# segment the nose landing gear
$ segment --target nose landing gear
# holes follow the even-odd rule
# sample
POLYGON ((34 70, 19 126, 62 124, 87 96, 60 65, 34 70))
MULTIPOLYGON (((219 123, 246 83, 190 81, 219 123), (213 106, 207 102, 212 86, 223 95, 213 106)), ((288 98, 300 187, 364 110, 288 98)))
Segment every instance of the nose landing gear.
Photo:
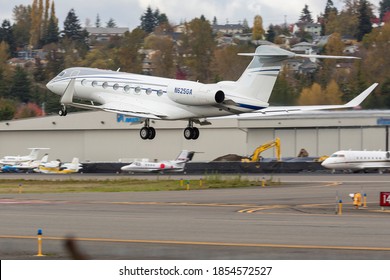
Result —
POLYGON ((66 116, 67 114, 67 110, 66 106, 62 104, 61 107, 61 108, 58 113, 60 117, 61 116, 66 116))

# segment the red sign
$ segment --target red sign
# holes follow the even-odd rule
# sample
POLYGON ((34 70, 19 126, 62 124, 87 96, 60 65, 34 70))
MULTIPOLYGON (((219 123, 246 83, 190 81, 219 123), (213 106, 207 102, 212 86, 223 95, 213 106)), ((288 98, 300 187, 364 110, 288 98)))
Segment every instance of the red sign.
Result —
POLYGON ((380 192, 380 206, 383 207, 390 207, 390 192, 380 192))

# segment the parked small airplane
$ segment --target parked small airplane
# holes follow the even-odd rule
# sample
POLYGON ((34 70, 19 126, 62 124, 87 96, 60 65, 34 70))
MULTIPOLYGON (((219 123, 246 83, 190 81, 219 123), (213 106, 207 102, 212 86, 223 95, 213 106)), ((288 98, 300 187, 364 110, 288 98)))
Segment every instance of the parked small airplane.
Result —
POLYGON ((36 168, 33 170, 36 172, 48 174, 64 174, 77 173, 81 168, 82 170, 82 164, 79 163, 79 159, 74 157, 71 163, 60 163, 62 162, 58 160, 47 162, 43 162, 45 163, 41 164, 36 168))
POLYGON ((78 67, 65 69, 48 83, 47 88, 56 94, 61 96, 61 108, 58 115, 65 116, 67 112, 67 106, 106 111, 140 118, 145 125, 140 131, 141 139, 153 139, 157 132, 150 125, 150 119, 165 120, 188 120, 188 125, 184 131, 184 138, 189 139, 197 139, 199 135, 199 129, 194 124, 206 125, 211 124, 209 118, 234 115, 242 118, 263 116, 269 114, 282 114, 306 111, 347 108, 356 107, 373 91, 377 84, 373 85, 349 102, 343 105, 293 106, 269 107, 268 101, 284 60, 297 57, 315 58, 356 59, 356 57, 312 55, 297 54, 274 46, 258 46, 255 53, 238 54, 253 57, 251 62, 237 81, 224 81, 214 84, 205 84, 197 82, 179 80, 89 68, 78 67), (90 104, 73 102, 74 98, 90 102, 90 104), (243 113, 257 113, 257 115, 247 114, 243 113))
POLYGON ((132 172, 179 172, 184 171, 185 165, 188 161, 192 160, 195 152, 191 151, 183 150, 175 160, 171 161, 152 162, 144 161, 135 161, 128 165, 121 167, 121 171, 132 172))
POLYGON ((6 165, 2 166, 1 171, 5 173, 10 173, 27 172, 32 171, 38 167, 40 165, 46 163, 48 158, 48 154, 45 154, 41 160, 36 160, 24 162, 21 162, 14 165, 6 165))
POLYGON ((346 150, 342 150, 334 153, 328 158, 322 162, 322 166, 329 169, 338 170, 347 170, 356 171, 370 169, 376 169, 380 172, 386 169, 390 168, 390 151, 358 151, 346 150))
POLYGON ((15 165, 19 164, 23 162, 28 162, 37 160, 39 151, 42 150, 46 150, 50 148, 28 148, 32 151, 31 152, 29 155, 23 156, 6 156, 1 159, 0 160, 0 165, 15 165))

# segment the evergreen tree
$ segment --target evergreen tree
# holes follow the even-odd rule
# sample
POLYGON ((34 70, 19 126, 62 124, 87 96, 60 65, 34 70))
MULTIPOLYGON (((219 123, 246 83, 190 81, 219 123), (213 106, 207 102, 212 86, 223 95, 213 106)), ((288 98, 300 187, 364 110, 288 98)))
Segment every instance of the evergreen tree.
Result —
POLYGON ((276 37, 276 33, 273 25, 271 24, 269 27, 269 28, 266 34, 266 40, 270 42, 274 43, 276 37))
POLYGON ((106 27, 109 28, 113 28, 117 27, 117 26, 114 19, 110 18, 108 22, 106 23, 106 27))
POLYGON ((97 28, 101 27, 101 22, 99 14, 97 14, 95 22, 95 27, 97 27, 97 28))
POLYGON ((79 41, 83 39, 82 36, 82 32, 83 30, 74 9, 71 9, 68 13, 66 18, 64 22, 64 29, 62 32, 64 37, 71 40, 75 41, 79 41))
POLYGON ((64 29, 62 32, 63 36, 62 38, 62 42, 65 46, 70 55, 64 58, 69 60, 70 64, 72 64, 74 59, 73 55, 71 55, 73 48, 77 49, 79 56, 83 57, 87 54, 88 48, 87 40, 88 38, 88 32, 82 28, 78 18, 73 8, 68 13, 68 14, 64 22, 64 29))
POLYGON ((370 5, 367 0, 360 0, 359 5, 359 20, 358 31, 356 35, 358 41, 362 41, 362 40, 364 36, 372 31, 372 26, 371 19, 372 11, 370 7, 370 5))
POLYGON ((46 37, 45 38, 45 44, 56 43, 59 41, 59 30, 57 22, 58 22, 55 18, 51 17, 49 20, 48 28, 46 37))
POLYGON ((31 82, 28 76, 28 74, 23 68, 18 66, 19 67, 16 67, 14 76, 11 85, 9 93, 9 97, 12 99, 25 103, 29 102, 31 99, 31 82))
POLYGON ((8 45, 10 54, 13 54, 16 50, 16 46, 14 37, 13 33, 13 29, 9 20, 4 20, 0 28, 0 42, 3 41, 7 43, 8 45))
POLYGON ((308 5, 305 4, 305 6, 302 11, 301 14, 300 18, 299 19, 300 22, 309 23, 313 23, 313 18, 312 20, 311 11, 310 13, 308 5))
POLYGON ((146 11, 141 17, 141 29, 148 33, 148 34, 154 31, 154 29, 157 25, 157 23, 155 15, 152 10, 150 6, 149 6, 146 11))

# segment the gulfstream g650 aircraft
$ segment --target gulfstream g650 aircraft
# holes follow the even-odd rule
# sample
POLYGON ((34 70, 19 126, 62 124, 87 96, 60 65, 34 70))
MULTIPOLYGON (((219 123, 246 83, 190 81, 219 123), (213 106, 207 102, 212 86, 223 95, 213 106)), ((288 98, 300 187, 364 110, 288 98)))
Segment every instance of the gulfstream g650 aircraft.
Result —
POLYGON ((184 138, 189 139, 198 139, 200 130, 193 123, 202 125, 210 124, 208 118, 235 115, 239 117, 252 117, 259 113, 259 115, 269 114, 282 114, 307 110, 319 110, 357 107, 373 90, 377 84, 373 85, 351 101, 343 105, 269 107, 268 101, 284 60, 296 57, 325 58, 356 58, 352 57, 310 55, 300 55, 272 46, 259 46, 254 53, 239 54, 254 57, 242 75, 237 81, 224 81, 214 84, 205 84, 197 82, 163 78, 88 68, 70 68, 63 71, 47 84, 48 89, 61 96, 61 109, 58 113, 64 117, 67 113, 66 105, 82 108, 100 110, 138 117, 143 120, 144 126, 140 131, 141 139, 153 139, 157 132, 150 125, 150 119, 165 120, 188 120, 188 125, 184 131, 184 138), (90 104, 75 103, 73 98, 90 101, 90 104))

